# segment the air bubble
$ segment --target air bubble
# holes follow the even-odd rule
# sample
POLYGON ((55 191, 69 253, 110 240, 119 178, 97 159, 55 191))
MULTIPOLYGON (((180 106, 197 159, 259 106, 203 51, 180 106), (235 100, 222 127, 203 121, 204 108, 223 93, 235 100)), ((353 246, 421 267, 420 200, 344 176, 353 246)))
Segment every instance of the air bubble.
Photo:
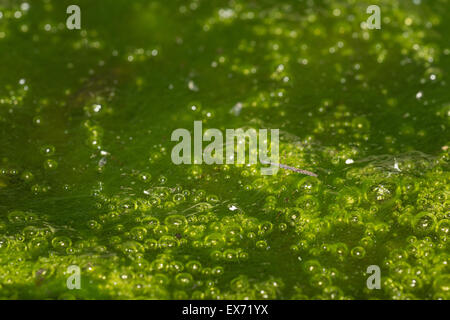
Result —
POLYGON ((52 239, 52 246, 56 249, 65 249, 72 246, 72 242, 70 238, 64 236, 60 236, 52 239))
POLYGON ((361 259, 365 257, 366 252, 364 248, 359 246, 358 247, 354 247, 351 251, 351 256, 357 259, 361 259))
POLYGON ((175 283, 180 286, 183 287, 188 287, 192 285, 193 283, 193 278, 191 274, 187 273, 179 273, 175 278, 175 283))
POLYGON ((436 218, 431 214, 426 212, 422 212, 422 213, 417 214, 414 218, 412 222, 414 231, 420 234, 427 234, 431 233, 435 230, 436 222, 436 218))
POLYGON ((44 168, 48 170, 53 170, 57 168, 58 166, 58 165, 57 161, 56 161, 52 159, 48 159, 44 161, 44 168))

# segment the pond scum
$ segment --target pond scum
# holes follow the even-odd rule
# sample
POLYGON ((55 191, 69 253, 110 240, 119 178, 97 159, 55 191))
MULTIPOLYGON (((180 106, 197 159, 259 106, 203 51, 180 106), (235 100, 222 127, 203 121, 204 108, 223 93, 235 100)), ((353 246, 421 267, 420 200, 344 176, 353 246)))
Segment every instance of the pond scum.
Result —
POLYGON ((66 29, 66 8, 75 1, 37 0, 27 1, 0 1, 0 297, 6 299, 450 299, 449 244, 449 137, 450 93, 449 86, 450 48, 449 1, 443 0, 311 1, 264 0, 192 1, 76 1, 81 9, 81 30, 66 29), (316 178, 289 170, 280 170, 276 176, 261 176, 260 165, 173 165, 170 160, 172 130, 191 127, 193 121, 203 121, 204 128, 280 128, 280 163, 319 174, 316 178), (369 30, 365 26, 367 6, 374 4, 381 7, 381 30, 369 30), (368 266, 380 266, 382 287, 370 290, 366 285, 368 266), (81 289, 68 290, 68 266, 80 267, 81 289))

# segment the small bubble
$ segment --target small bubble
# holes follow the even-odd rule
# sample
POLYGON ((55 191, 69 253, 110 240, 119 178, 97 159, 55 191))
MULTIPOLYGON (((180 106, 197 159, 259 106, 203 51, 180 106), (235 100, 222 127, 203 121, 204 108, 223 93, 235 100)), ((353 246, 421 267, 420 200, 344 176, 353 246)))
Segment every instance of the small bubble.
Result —
POLYGON ((50 156, 54 155, 55 151, 55 147, 50 145, 46 145, 42 147, 41 147, 40 151, 42 155, 46 156, 50 156))
POLYGON ((149 182, 151 179, 151 174, 149 173, 144 172, 140 174, 139 175, 139 180, 141 180, 143 182, 149 182))
POLYGON ((190 286, 193 282, 193 278, 191 274, 187 273, 179 273, 175 278, 175 283, 180 286, 185 287, 186 287, 190 286))
POLYGON ((188 82, 188 86, 189 90, 196 92, 200 90, 199 89, 197 85, 195 84, 193 80, 191 80, 188 82))
POLYGON ((165 176, 161 176, 158 178, 158 182, 161 184, 165 184, 167 182, 167 178, 165 176))
POLYGON ((29 3, 25 2, 23 2, 20 7, 22 11, 28 11, 30 7, 29 3))
POLYGON ((60 249, 67 248, 72 246, 72 242, 70 238, 64 236, 61 236, 53 238, 52 242, 52 246, 56 249, 60 249))
POLYGON ((44 168, 48 170, 53 170, 57 168, 58 166, 58 162, 55 162, 57 161, 50 159, 46 159, 48 160, 44 161, 44 168))
POLYGON ((269 247, 266 241, 265 240, 261 240, 257 242, 256 241, 256 246, 258 249, 262 249, 264 250, 269 248, 269 247))
POLYGON ((28 182, 32 181, 34 179, 34 175, 30 172, 28 171, 26 171, 22 173, 21 178, 23 181, 28 182))
POLYGON ((362 247, 354 247, 351 251, 351 256, 355 258, 360 259, 364 258, 366 253, 365 249, 362 247))

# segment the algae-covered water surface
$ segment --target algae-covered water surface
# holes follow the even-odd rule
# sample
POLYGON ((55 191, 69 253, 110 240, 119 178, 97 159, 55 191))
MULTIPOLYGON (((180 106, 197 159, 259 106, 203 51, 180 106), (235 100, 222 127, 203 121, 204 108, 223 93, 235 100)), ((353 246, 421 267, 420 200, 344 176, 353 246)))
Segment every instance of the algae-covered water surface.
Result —
POLYGON ((449 0, 398 0, 357 1, 353 0, 235 0, 223 1, 189 0, 152 1, 106 0, 90 1, 36 0, 0 0, 0 298, 11 299, 450 299, 449 239, 450 221, 449 191, 450 41, 449 0), (172 132, 183 127, 194 138, 194 121, 207 129, 279 130, 279 171, 271 176, 260 173, 267 163, 245 164, 174 164, 172 132), (80 28, 71 28, 69 5, 77 5, 80 10, 80 28), (379 28, 371 28, 375 18, 366 9, 373 4, 379 7, 379 28))

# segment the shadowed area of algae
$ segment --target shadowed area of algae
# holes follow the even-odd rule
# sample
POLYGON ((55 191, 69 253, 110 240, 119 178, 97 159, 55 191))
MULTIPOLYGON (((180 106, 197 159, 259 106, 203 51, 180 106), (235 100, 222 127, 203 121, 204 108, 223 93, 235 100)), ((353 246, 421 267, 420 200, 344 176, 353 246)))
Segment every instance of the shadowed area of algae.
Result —
POLYGON ((26 2, 1 0, 0 11, 0 297, 6 299, 370 299, 450 299, 449 246, 449 136, 450 92, 449 87, 450 47, 449 2, 445 0, 423 1, 286 1, 253 0, 207 1, 135 1, 121 0, 77 1, 82 13, 82 30, 66 29, 66 9, 73 1, 38 0, 26 2), (275 176, 261 176, 260 165, 174 165, 171 161, 171 132, 179 127, 192 130, 195 119, 203 121, 203 128, 231 128, 280 129, 280 163, 319 174, 313 178, 282 168, 275 176), (381 30, 366 29, 367 7, 372 4, 381 6, 381 30), (369 290, 366 285, 368 265, 381 267, 381 290, 369 290), (67 290, 68 266, 81 267, 81 290, 67 290))

